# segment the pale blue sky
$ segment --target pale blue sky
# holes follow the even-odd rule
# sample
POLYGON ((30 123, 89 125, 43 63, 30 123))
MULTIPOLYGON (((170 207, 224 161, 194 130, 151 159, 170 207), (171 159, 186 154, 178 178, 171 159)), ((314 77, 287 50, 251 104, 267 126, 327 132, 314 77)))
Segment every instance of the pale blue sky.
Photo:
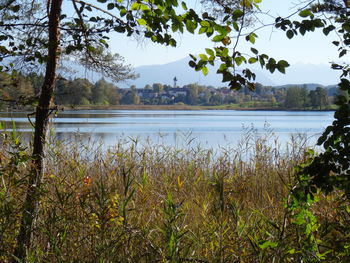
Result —
MULTIPOLYGON (((336 47, 331 43, 332 39, 336 39, 336 36, 330 36, 326 37, 320 32, 311 33, 304 37, 299 36, 289 41, 285 36, 285 34, 271 27, 267 27, 257 32, 259 37, 255 45, 260 51, 271 55, 277 59, 284 59, 288 61, 292 64, 299 63, 326 64, 337 58, 336 47)), ((205 48, 214 46, 212 42, 203 35, 200 36, 187 33, 183 35, 177 35, 178 47, 174 48, 170 47, 166 47, 146 41, 140 42, 134 40, 118 34, 111 36, 111 47, 112 51, 120 54, 125 57, 126 62, 136 67, 141 65, 162 64, 178 60, 188 56, 188 54, 196 54, 203 53, 205 48)), ((274 16, 279 15, 283 16, 291 13, 296 9, 291 9, 298 0, 289 0, 285 1, 273 0, 263 0, 261 7, 262 11, 268 12, 274 16)), ((189 1, 187 6, 198 9, 200 8, 199 1, 189 1)), ((242 50, 251 48, 243 38, 240 45, 242 50)), ((265 16, 264 20, 265 24, 274 20, 265 16)))

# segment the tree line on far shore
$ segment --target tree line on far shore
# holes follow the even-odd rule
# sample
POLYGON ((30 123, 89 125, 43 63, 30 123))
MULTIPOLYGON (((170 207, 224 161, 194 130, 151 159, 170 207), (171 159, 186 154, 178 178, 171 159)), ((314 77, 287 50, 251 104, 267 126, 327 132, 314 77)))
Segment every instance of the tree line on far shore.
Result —
MULTIPOLYGON (((339 92, 336 87, 329 88, 317 87, 310 89, 305 85, 298 86, 278 87, 264 86, 257 83, 254 92, 244 88, 238 91, 231 90, 227 88, 216 88, 212 86, 207 86, 195 84, 189 84, 182 87, 176 87, 159 83, 154 83, 141 88, 137 88, 133 85, 126 89, 122 89, 102 78, 94 83, 84 78, 67 79, 60 76, 57 82, 57 86, 54 100, 57 105, 72 106, 95 106, 102 105, 106 106, 121 105, 171 105, 178 104, 212 106, 217 106, 230 104, 234 104, 238 107, 247 108, 278 108, 282 109, 321 110, 329 109, 334 102, 335 95, 339 92)), ((15 76, 9 75, 5 73, 0 73, 0 109, 9 108, 20 108, 24 105, 35 105, 43 80, 43 76, 35 73, 31 73, 26 75, 20 73, 15 76)))

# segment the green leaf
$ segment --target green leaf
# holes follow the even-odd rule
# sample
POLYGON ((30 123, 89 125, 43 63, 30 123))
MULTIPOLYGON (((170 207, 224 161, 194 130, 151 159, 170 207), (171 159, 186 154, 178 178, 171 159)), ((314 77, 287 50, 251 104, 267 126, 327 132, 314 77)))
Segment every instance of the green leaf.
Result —
POLYGON ((211 56, 215 56, 215 54, 213 50, 208 48, 205 49, 205 50, 208 55, 211 56))
POLYGON ((170 40, 169 41, 169 45, 173 47, 176 47, 177 42, 173 39, 172 39, 170 40))
POLYGON ((126 15, 127 11, 124 7, 123 9, 120 9, 120 14, 122 17, 126 15))
POLYGON ((342 30, 343 29, 348 32, 350 32, 350 24, 346 23, 345 22, 342 26, 342 30))
POLYGON ((171 27, 172 31, 175 32, 178 30, 178 26, 177 23, 173 23, 171 27))
POLYGON ((258 50, 254 48, 251 48, 252 53, 256 54, 257 55, 258 54, 258 50))
POLYGON ((257 59, 254 57, 250 57, 252 58, 249 58, 248 62, 249 64, 253 64, 257 62, 257 59))
POLYGON ((313 20, 313 25, 318 28, 324 27, 325 26, 324 22, 320 19, 317 19, 313 20))
POLYGON ((283 67, 289 67, 290 65, 287 61, 283 60, 280 60, 277 64, 283 67))
POLYGON ((225 71, 221 74, 223 74, 223 78, 222 82, 227 82, 232 80, 233 78, 234 80, 234 76, 230 73, 231 72, 225 71))
POLYGON ((206 27, 210 27, 210 23, 208 21, 204 20, 203 19, 200 23, 201 26, 206 27))
POLYGON ((193 68, 195 68, 197 64, 193 61, 189 61, 189 66, 193 68))
POLYGON ((185 2, 182 2, 181 5, 184 10, 187 10, 187 7, 185 2))
POLYGON ((208 27, 206 31, 206 34, 208 38, 212 36, 214 32, 213 28, 212 27, 208 27))
POLYGON ((224 63, 222 63, 219 67, 218 71, 222 72, 223 71, 227 69, 227 65, 224 63))
POLYGON ((93 46, 89 45, 86 47, 88 51, 93 52, 97 51, 95 50, 97 49, 93 46))
POLYGON ((237 33, 239 31, 239 27, 237 23, 238 22, 233 22, 232 25, 235 31, 236 29, 237 33))
POLYGON ((228 48, 224 48, 221 53, 222 58, 223 57, 227 57, 229 52, 229 49, 228 48))
POLYGON ((147 25, 147 21, 145 19, 139 18, 141 19, 137 19, 138 24, 141 25, 147 25))
POLYGON ((149 6, 145 5, 147 4, 142 4, 141 3, 140 8, 142 11, 150 10, 149 6))
POLYGON ((198 32, 198 34, 202 34, 208 31, 206 30, 209 28, 205 27, 201 27, 198 32))
POLYGON ((106 40, 102 39, 100 39, 99 42, 105 46, 107 49, 109 45, 108 44, 106 40))
POLYGON ((339 54, 339 58, 340 58, 347 54, 347 50, 345 49, 343 49, 339 54))
POLYGON ((201 67, 203 68, 201 70, 203 74, 205 77, 208 73, 209 72, 207 67, 203 66, 205 67, 201 67))
POLYGON ((139 10, 141 5, 140 3, 136 2, 134 2, 131 6, 131 10, 139 10))
POLYGON ((114 3, 110 3, 107 5, 107 9, 110 10, 114 8, 115 7, 114 3))
POLYGON ((239 66, 245 61, 244 57, 243 57, 239 56, 241 57, 236 57, 234 58, 235 62, 237 65, 238 66, 239 66))
POLYGON ((277 67, 278 71, 284 74, 285 74, 285 68, 280 66, 281 65, 277 65, 277 67))
POLYGON ((235 9, 232 13, 232 16, 233 20, 236 20, 244 15, 244 12, 243 11, 239 9, 235 9))
POLYGON ((276 60, 274 58, 270 58, 268 62, 268 63, 272 65, 276 65, 276 60))
POLYGON ((118 27, 114 27, 114 29, 115 31, 121 33, 123 33, 127 30, 125 28, 121 26, 116 26, 118 27))
POLYGON ((302 33, 300 34, 304 36, 306 32, 306 31, 305 27, 300 27, 299 32, 302 33))
POLYGON ((218 42, 222 41, 225 37, 224 35, 217 35, 211 40, 214 42, 218 42))
POLYGON ((299 16, 301 17, 305 17, 304 18, 309 16, 312 17, 313 17, 313 14, 310 10, 306 9, 304 11, 303 9, 300 13, 299 11, 299 16))
POLYGON ((187 31, 193 34, 196 27, 196 25, 190 20, 186 20, 186 27, 187 31))
POLYGON ((199 58, 200 56, 201 60, 206 61, 208 61, 208 57, 204 54, 199 54, 199 58))
POLYGON ((246 35, 246 40, 252 43, 252 44, 256 44, 255 43, 257 36, 255 33, 253 33, 249 34, 247 37, 246 35))
POLYGON ((336 28, 332 25, 329 26, 323 29, 323 33, 327 36, 330 32, 334 30, 336 28))
POLYGON ((290 39, 294 37, 294 33, 293 30, 288 30, 286 33, 286 34, 289 40, 290 39))

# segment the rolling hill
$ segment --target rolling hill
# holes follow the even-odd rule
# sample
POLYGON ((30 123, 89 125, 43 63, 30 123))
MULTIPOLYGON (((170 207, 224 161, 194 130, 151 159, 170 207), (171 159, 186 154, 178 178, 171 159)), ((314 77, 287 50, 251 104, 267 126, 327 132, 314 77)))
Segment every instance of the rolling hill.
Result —
MULTIPOLYGON (((192 83, 197 83, 202 85, 218 87, 226 86, 221 81, 221 75, 216 74, 216 69, 213 67, 209 68, 209 74, 205 77, 201 72, 197 72, 188 65, 189 58, 184 58, 170 63, 159 65, 149 65, 136 67, 135 70, 140 76, 138 79, 129 81, 125 83, 118 83, 117 86, 124 88, 134 85, 138 88, 142 88, 148 84, 159 83, 173 85, 173 78, 177 78, 177 84, 181 86, 192 83)), ((257 75, 256 81, 266 86, 299 85, 306 83, 308 87, 313 88, 317 86, 327 86, 337 84, 339 80, 339 72, 330 69, 329 65, 322 64, 321 65, 296 63, 287 68, 287 73, 283 74, 276 72, 273 74, 267 71, 261 69, 258 65, 254 65, 252 69, 257 75)), ((72 78, 77 77, 81 77, 86 78, 92 81, 96 81, 102 77, 100 73, 92 72, 72 62, 68 62, 65 66, 74 70, 63 75, 68 75, 72 78)))

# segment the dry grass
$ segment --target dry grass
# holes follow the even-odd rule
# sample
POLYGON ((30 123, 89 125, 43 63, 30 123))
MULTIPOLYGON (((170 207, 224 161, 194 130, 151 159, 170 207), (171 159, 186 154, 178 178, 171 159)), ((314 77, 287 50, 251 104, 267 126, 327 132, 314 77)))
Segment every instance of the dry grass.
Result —
MULTIPOLYGON (((50 145, 44 185, 42 189, 41 206, 28 262, 313 262, 317 260, 308 252, 302 226, 295 224, 289 210, 285 206, 290 191, 295 183, 293 166, 303 161, 305 148, 302 140, 293 140, 282 152, 279 144, 265 138, 257 139, 253 136, 247 136, 237 149, 226 149, 218 154, 189 145, 185 150, 157 145, 139 147, 136 143, 127 145, 122 142, 106 152, 93 151, 88 147, 69 146, 59 141, 50 145)), ((25 175, 29 165, 26 159, 25 150, 15 146, 10 154, 9 141, 3 140, 3 151, 0 156, 2 182, 0 208, 0 262, 9 262, 13 250, 24 193, 25 175)), ((328 197, 321 200, 319 205, 314 208, 322 223, 319 229, 320 248, 328 252, 327 262, 349 259, 345 247, 349 241, 347 224, 349 220, 348 205, 339 197, 328 197)))

